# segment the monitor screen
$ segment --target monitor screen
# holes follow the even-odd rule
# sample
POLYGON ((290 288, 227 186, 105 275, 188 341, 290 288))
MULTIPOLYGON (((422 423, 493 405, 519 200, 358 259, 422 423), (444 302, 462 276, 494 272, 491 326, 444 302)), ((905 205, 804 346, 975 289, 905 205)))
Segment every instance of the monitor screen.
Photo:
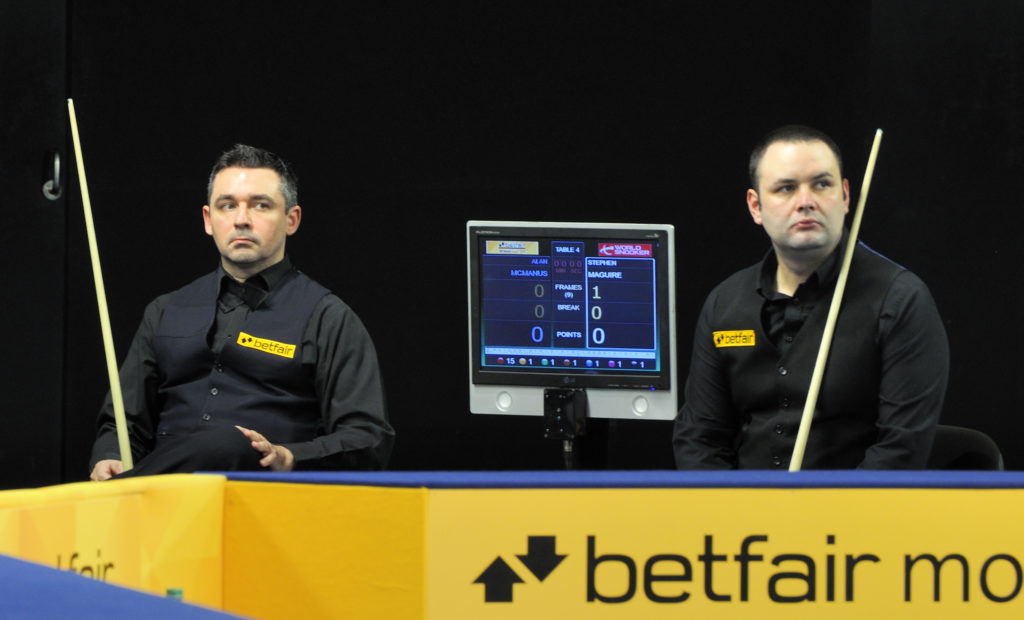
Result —
POLYGON ((548 388, 585 388, 590 417, 638 419, 672 419, 676 411, 674 228, 670 225, 545 222, 468 221, 467 226, 470 379, 470 410, 482 414, 543 415, 543 393, 548 388))

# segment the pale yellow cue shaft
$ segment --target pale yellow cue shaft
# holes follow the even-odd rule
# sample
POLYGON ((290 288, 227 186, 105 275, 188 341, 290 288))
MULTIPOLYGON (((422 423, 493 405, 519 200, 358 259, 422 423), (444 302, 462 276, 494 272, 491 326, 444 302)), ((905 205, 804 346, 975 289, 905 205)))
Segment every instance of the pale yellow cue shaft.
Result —
POLYGON ((827 318, 799 428, 790 465, 789 471, 800 471, 819 392, 848 275, 857 240, 862 217, 882 136, 882 130, 878 129, 875 134, 850 232, 848 243, 827 318))
POLYGON ((73 100, 69 98, 67 102, 83 205, 84 216, 90 252, 108 374, 122 464, 125 471, 131 469, 133 465, 122 395, 112 337, 108 310, 100 263, 84 166, 77 122, 73 100))

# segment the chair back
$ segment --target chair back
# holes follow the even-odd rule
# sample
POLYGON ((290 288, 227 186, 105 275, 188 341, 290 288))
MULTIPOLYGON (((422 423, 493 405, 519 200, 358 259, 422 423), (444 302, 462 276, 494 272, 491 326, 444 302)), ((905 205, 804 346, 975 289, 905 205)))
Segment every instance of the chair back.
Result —
POLYGON ((1003 459, 999 448, 993 439, 983 432, 970 428, 939 424, 937 429, 933 446, 928 460, 927 469, 940 470, 973 470, 1000 471, 1004 469, 1003 459))

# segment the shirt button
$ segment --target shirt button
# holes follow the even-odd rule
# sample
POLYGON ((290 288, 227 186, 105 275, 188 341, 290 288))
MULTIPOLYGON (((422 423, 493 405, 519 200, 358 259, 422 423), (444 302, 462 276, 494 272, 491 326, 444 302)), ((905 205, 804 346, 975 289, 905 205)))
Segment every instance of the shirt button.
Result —
POLYGON ((218 389, 215 387, 214 387, 210 389, 210 394, 216 396, 218 393, 218 389))
POLYGON ((787 375, 788 371, 784 366, 780 366, 778 369, 779 374, 783 376, 787 375))
POLYGON ((781 461, 782 463, 781 457, 774 455, 772 458, 772 462, 774 466, 778 467, 781 466, 781 461))
POLYGON ((785 342, 790 343, 793 341, 793 336, 789 335, 786 335, 784 338, 785 342))
POLYGON ((774 429, 774 432, 778 435, 782 435, 784 431, 784 426, 780 424, 777 424, 774 429))
POLYGON ((789 402, 788 398, 783 398, 780 402, 780 406, 784 409, 789 407, 790 402, 789 402))
POLYGON ((209 421, 211 418, 212 417, 208 414, 203 414, 202 419, 205 421, 209 421))

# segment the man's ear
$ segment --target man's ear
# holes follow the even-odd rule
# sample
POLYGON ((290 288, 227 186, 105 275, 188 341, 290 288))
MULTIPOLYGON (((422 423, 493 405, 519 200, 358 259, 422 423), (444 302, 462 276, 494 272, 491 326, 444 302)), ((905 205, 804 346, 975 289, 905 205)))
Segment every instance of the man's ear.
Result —
POLYGON ((758 225, 762 225, 761 211, 761 207, 758 194, 755 189, 748 189, 746 199, 749 212, 754 222, 758 225))
POLYGON ((291 235, 296 232, 301 221, 301 207, 298 205, 294 205, 286 212, 286 234, 291 235))
POLYGON ((210 209, 209 205, 204 205, 202 210, 203 212, 204 225, 206 234, 212 236, 213 233, 210 216, 210 209))
POLYGON ((844 214, 849 212, 850 197, 849 186, 849 180, 845 178, 842 180, 843 198, 845 209, 844 214))

